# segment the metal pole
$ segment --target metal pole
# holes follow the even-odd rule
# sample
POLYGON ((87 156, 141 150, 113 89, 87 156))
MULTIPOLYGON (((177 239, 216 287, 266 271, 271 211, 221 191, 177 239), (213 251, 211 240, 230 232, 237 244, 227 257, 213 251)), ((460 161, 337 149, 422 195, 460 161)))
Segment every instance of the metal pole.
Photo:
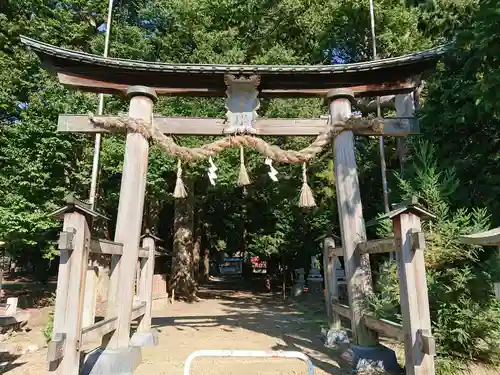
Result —
MULTIPOLYGON (((96 132, 95 138, 93 159, 92 172, 91 184, 89 201, 92 209, 95 209, 95 203, 96 197, 99 168, 100 151, 101 143, 101 134, 96 132)), ((109 0, 108 13, 106 27, 105 40, 104 51, 103 55, 105 58, 108 56, 111 27, 113 4, 113 0, 109 0)), ((104 107, 104 96, 101 92, 99 95, 98 115, 102 115, 104 107)))
MULTIPOLYGON (((379 148, 380 156, 381 172, 384 202, 384 206, 385 212, 389 212, 388 188, 387 179, 387 174, 385 158, 384 143, 384 138, 382 135, 379 139, 379 148)), ((370 0, 370 12, 371 30, 372 40, 373 56, 373 60, 378 60, 376 45, 375 20, 374 17, 374 5, 373 0, 370 0)), ((377 100, 377 117, 381 117, 381 111, 380 98, 378 95, 377 100)))

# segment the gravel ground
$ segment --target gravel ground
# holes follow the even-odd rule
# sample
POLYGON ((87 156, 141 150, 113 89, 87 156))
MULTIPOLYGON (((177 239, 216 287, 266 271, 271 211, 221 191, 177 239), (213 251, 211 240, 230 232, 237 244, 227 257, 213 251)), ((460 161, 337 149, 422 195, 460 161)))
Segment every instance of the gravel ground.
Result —
MULTIPOLYGON (((323 347, 318 326, 306 318, 304 314, 298 313, 290 306, 285 306, 279 298, 255 296, 250 293, 237 293, 225 292, 193 304, 177 303, 173 305, 167 305, 156 311, 153 323, 159 330, 160 346, 143 350, 143 363, 138 367, 137 375, 182 375, 185 360, 193 351, 205 349, 277 350, 300 351, 306 353, 312 360, 315 367, 315 374, 320 375, 327 374, 336 375, 348 373, 339 369, 340 364, 347 370, 347 364, 330 350, 323 347)), ((307 374, 304 362, 293 359, 255 359, 233 358, 201 358, 194 361, 190 374, 195 375, 227 374, 248 375, 260 374, 264 375, 307 374)))
MULTIPOLYGON (((136 375, 170 375, 183 374, 183 369, 186 358, 194 351, 204 349, 286 350, 300 351, 309 355, 315 367, 315 374, 320 375, 326 374, 337 375, 347 373, 339 370, 339 364, 348 369, 346 362, 339 357, 334 356, 332 351, 323 347, 318 326, 305 314, 297 312, 291 305, 284 304, 280 297, 269 295, 255 295, 249 292, 238 292, 216 285, 211 289, 206 289, 200 292, 201 301, 191 304, 176 302, 172 305, 167 300, 155 301, 153 315, 153 325, 159 332, 159 347, 144 349, 142 353, 143 361, 136 371, 136 375)), ((190 374, 194 375, 229 374, 245 375, 266 374, 280 375, 289 374, 306 374, 304 362, 292 359, 199 358, 194 361, 190 374)), ((0 350, 0 373, 8 375, 20 375, 43 374, 47 372, 46 357, 46 347, 34 353, 25 353, 21 350, 14 350, 11 341, 9 351, 0 350)), ((37 332, 37 343, 41 345, 39 329, 34 328, 30 336, 22 336, 17 339, 24 342, 25 346, 34 340, 33 334, 37 332)))
MULTIPOLYGON (((276 350, 299 351, 308 355, 314 366, 315 375, 341 375, 348 374, 349 365, 345 357, 338 352, 324 347, 321 339, 318 318, 322 318, 322 309, 312 304, 306 310, 303 304, 297 309, 291 302, 286 303, 278 296, 253 294, 249 292, 235 292, 223 284, 216 283, 200 292, 201 301, 191 304, 177 302, 172 305, 165 299, 154 302, 153 325, 159 332, 159 347, 144 349, 142 353, 143 360, 135 375, 182 375, 186 358, 194 351, 205 349, 276 350)), ((41 309, 36 313, 32 311, 33 318, 30 324, 32 331, 18 335, 0 345, 0 374, 13 375, 47 374, 46 347, 33 353, 26 349, 32 346, 43 346, 43 336, 39 329, 45 322, 48 309, 41 309)), ((194 361, 189 375, 269 375, 306 374, 304 362, 292 359, 199 358, 194 361)), ((497 371, 475 366, 469 370, 469 374, 480 375, 499 375, 497 371)))

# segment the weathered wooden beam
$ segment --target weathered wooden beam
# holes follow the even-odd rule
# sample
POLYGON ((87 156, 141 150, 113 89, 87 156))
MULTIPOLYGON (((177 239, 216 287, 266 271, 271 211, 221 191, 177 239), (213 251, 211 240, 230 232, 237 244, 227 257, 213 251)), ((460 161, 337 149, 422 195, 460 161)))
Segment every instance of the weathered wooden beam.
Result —
POLYGON ((423 251, 414 251, 421 248, 422 244, 418 235, 415 238, 414 234, 421 232, 421 220, 416 211, 409 206, 400 208, 397 214, 392 217, 395 237, 400 245, 400 249, 397 256, 401 309, 405 334, 404 340, 405 344, 405 360, 407 375, 414 375, 422 373, 435 375, 434 357, 422 350, 420 332, 427 332, 430 337, 431 325, 424 256, 423 251))
MULTIPOLYGON (((93 253, 112 255, 117 256, 121 256, 123 253, 123 244, 116 242, 103 239, 95 239, 91 241, 91 245, 90 252, 93 253)), ((65 243, 69 241, 68 238, 70 238, 71 233, 61 232, 59 242, 60 246, 65 243)), ((148 250, 140 247, 138 255, 139 258, 148 258, 149 254, 148 250)), ((155 252, 155 255, 162 255, 158 252, 155 252)))
POLYGON ((152 308, 153 277, 154 275, 155 251, 155 238, 147 234, 142 241, 143 248, 148 252, 148 257, 142 258, 140 262, 140 272, 138 293, 140 300, 146 304, 145 309, 145 313, 138 326, 137 332, 142 333, 149 333, 151 330, 152 308))
MULTIPOLYGON (((396 115, 399 117, 415 117, 415 100, 412 92, 402 95, 396 95, 395 100, 396 115)), ((406 160, 408 156, 408 151, 405 138, 403 137, 397 139, 397 153, 399 161, 400 171, 403 171, 406 160)))
POLYGON ((80 346, 83 317, 85 285, 84 281, 88 262, 89 245, 91 240, 89 223, 92 213, 84 207, 75 206, 70 209, 63 208, 64 220, 63 233, 74 233, 73 237, 63 235, 60 244, 60 260, 54 317, 53 340, 60 341, 59 333, 65 333, 64 346, 64 355, 60 361, 49 361, 49 372, 58 375, 78 375, 80 358, 80 346))
MULTIPOLYGON (((108 318, 96 323, 86 327, 82 329, 82 346, 93 342, 99 341, 102 337, 115 330, 116 330, 118 317, 116 316, 114 317, 108 318)), ((137 319, 145 314, 146 310, 146 302, 142 302, 136 306, 132 309, 131 322, 137 319)))
POLYGON ((66 334, 64 333, 55 333, 53 339, 48 343, 47 356, 47 361, 50 362, 56 361, 64 356, 64 349, 66 338, 66 334))
MULTIPOLYGON (((385 239, 381 239, 371 240, 364 243, 357 244, 356 250, 361 254, 375 254, 391 252, 397 250, 393 238, 389 238, 385 239)), ((333 250, 336 256, 343 256, 343 247, 338 247, 333 250)))
POLYGON ((90 252, 95 253, 113 255, 123 255, 123 244, 112 241, 101 239, 91 240, 91 245, 90 252))
POLYGON ((435 356, 436 354, 436 343, 435 339, 432 335, 429 330, 421 329, 418 333, 422 352, 426 354, 431 356, 435 356))
MULTIPOLYGON (((93 79, 85 78, 76 74, 59 72, 57 75, 59 80, 62 85, 70 88, 90 92, 113 94, 125 95, 130 86, 128 85, 93 79)), ((350 87, 355 97, 365 97, 391 95, 407 93, 413 91, 420 83, 420 77, 409 77, 409 78, 394 82, 377 84, 359 85, 350 87)), ((225 88, 222 84, 220 88, 182 88, 160 87, 154 87, 155 92, 159 95, 178 96, 194 96, 225 97, 225 88)), ((307 89, 262 89, 259 96, 264 97, 324 97, 328 91, 334 87, 329 88, 307 89)))
POLYGON ((364 324, 369 328, 383 335, 383 336, 391 338, 404 342, 404 331, 402 325, 400 324, 383 319, 379 319, 368 315, 364 315, 363 320, 364 318, 364 324))
POLYGON ((414 251, 420 250, 424 250, 425 248, 425 236, 423 232, 417 230, 413 230, 409 232, 410 248, 414 251))
POLYGON ((328 237, 324 239, 323 258, 323 264, 325 284, 326 293, 325 296, 326 310, 329 322, 329 328, 335 330, 339 330, 341 327, 339 316, 333 309, 332 304, 338 302, 339 296, 337 278, 335 267, 337 259, 334 253, 335 243, 333 238, 328 237))
POLYGON ((97 301, 97 290, 99 274, 99 268, 92 266, 88 266, 87 271, 85 277, 85 284, 84 307, 82 325, 84 327, 94 324, 95 320, 96 309, 97 301))
POLYGON ((333 303, 332 306, 333 311, 337 313, 337 314, 346 318, 351 319, 351 314, 349 306, 338 303, 333 303))
MULTIPOLYGON (((223 135, 224 129, 228 126, 223 119, 210 118, 170 117, 154 116, 154 125, 164 134, 209 136, 210 135, 223 135)), ((257 120, 253 126, 257 130, 257 134, 263 136, 282 136, 286 135, 295 136, 315 136, 324 131, 327 124, 328 119, 270 119, 262 118, 257 120)), ((98 133, 106 133, 110 131, 99 127, 95 127, 89 120, 87 115, 82 115, 60 114, 58 122, 58 131, 63 132, 98 133)), ((417 118, 385 118, 383 136, 406 136, 412 134, 419 134, 419 124, 417 118)), ((381 135, 380 133, 376 133, 368 129, 356 132, 357 135, 381 135)), ((118 116, 97 116, 97 118, 116 119, 118 116)))
POLYGON ((468 235, 464 235, 460 236, 461 243, 473 245, 490 246, 500 246, 500 227, 483 232, 481 232, 468 235))
MULTIPOLYGON (((138 258, 148 258, 149 256, 149 250, 144 248, 141 248, 139 249, 138 258)), ((159 253, 155 251, 155 255, 156 255, 159 253)))
MULTIPOLYGON (((130 338, 130 323, 134 294, 134 275, 138 258, 142 223, 148 166, 149 142, 143 135, 137 132, 128 131, 126 137, 123 168, 115 233, 115 242, 123 243, 123 254, 119 260, 112 258, 112 266, 118 267, 118 272, 112 272, 109 292, 116 295, 108 297, 108 303, 112 303, 118 319, 117 328, 107 347, 114 349, 128 347, 130 338)), ((128 88, 128 94, 130 98, 129 116, 143 120, 151 125, 154 102, 157 97, 155 91, 148 87, 138 86, 128 88)))
POLYGON ((371 240, 357 245, 357 250, 362 254, 374 254, 391 252, 395 250, 394 238, 388 238, 386 239, 381 239, 371 240))
POLYGON ((73 246, 74 230, 75 229, 71 228, 67 231, 64 231, 60 232, 58 242, 58 248, 60 251, 63 250, 73 250, 73 246))
MULTIPOLYGON (((356 108, 358 108, 362 113, 365 116, 371 113, 377 113, 377 99, 362 97, 364 98, 357 99, 355 103, 356 108)), ((395 95, 387 95, 379 98, 380 100, 380 106, 382 110, 387 109, 395 109, 395 95)))
MULTIPOLYGON (((365 327, 361 320, 366 308, 363 302, 365 295, 372 293, 372 286, 369 256, 356 251, 356 246, 360 241, 366 241, 366 233, 364 223, 356 161, 354 141, 354 135, 352 131, 344 131, 335 138, 333 145, 335 181, 337 197, 337 204, 340 220, 340 225, 343 249, 345 272, 346 276, 351 318, 351 325, 354 343, 363 346, 372 346, 378 343, 376 334, 365 327)), ((348 90, 331 90, 328 96, 330 103, 330 113, 333 121, 342 121, 351 116, 351 106, 352 92, 348 90)))

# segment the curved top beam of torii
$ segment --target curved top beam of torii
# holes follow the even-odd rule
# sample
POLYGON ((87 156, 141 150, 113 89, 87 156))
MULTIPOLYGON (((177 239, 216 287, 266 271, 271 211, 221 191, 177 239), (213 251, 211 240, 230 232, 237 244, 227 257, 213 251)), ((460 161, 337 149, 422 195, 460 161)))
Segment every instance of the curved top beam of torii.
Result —
POLYGON ((226 86, 224 79, 225 75, 256 75, 260 77, 259 96, 324 96, 328 90, 341 87, 351 87, 356 96, 388 95, 412 91, 419 84, 421 75, 433 69, 437 61, 447 51, 447 45, 403 56, 350 64, 322 65, 232 65, 210 64, 174 64, 109 58, 61 48, 21 36, 21 41, 32 49, 40 58, 47 69, 57 74, 61 83, 66 86, 92 92, 117 93, 125 93, 128 87, 138 85, 151 87, 159 95, 200 96, 225 96, 226 86))
POLYGON ((468 235, 464 235, 460 236, 460 241, 465 244, 477 245, 488 246, 500 246, 500 227, 483 232, 476 233, 468 235))

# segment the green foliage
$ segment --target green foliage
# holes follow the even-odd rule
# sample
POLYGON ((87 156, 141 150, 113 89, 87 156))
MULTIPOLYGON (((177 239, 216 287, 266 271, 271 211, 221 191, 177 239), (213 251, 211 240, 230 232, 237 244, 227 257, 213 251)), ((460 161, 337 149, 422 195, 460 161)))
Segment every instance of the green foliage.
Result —
POLYGON ((52 339, 53 330, 54 318, 54 311, 50 311, 49 315, 49 319, 47 323, 42 329, 42 333, 47 343, 51 341, 52 339))
POLYGON ((500 4, 495 0, 482 1, 479 10, 470 13, 469 21, 462 25, 462 29, 456 36, 456 42, 434 76, 428 80, 425 96, 425 104, 421 111, 421 124, 424 138, 437 145, 437 155, 442 165, 453 165, 457 176, 461 183, 459 188, 450 198, 452 206, 486 207, 493 216, 494 225, 500 225, 500 210, 498 198, 500 194, 499 156, 500 144, 500 119, 498 111, 500 76, 500 36, 497 28, 500 21, 500 4))
MULTIPOLYGON (((398 178, 402 198, 415 194, 419 196, 427 209, 436 214, 436 218, 422 223, 426 238, 426 248, 425 252, 431 316, 439 354, 442 358, 457 356, 467 360, 478 360, 491 363, 500 363, 500 306, 492 294, 494 281, 498 279, 498 260, 494 251, 486 251, 479 247, 460 244, 458 236, 488 229, 490 219, 485 210, 478 209, 470 210, 464 208, 452 209, 450 201, 459 184, 452 169, 440 168, 434 148, 428 142, 417 142, 412 152, 414 159, 404 179, 398 178)), ((397 269, 395 262, 386 262, 380 266, 376 293, 369 301, 371 308, 378 317, 400 321, 399 292, 397 269)), ((440 371, 444 374, 451 363, 444 361, 440 371)))
POLYGON ((435 220, 424 223, 424 228, 427 232, 428 241, 426 254, 426 265, 431 268, 442 268, 459 263, 464 260, 477 260, 480 247, 460 244, 459 235, 473 233, 485 230, 490 223, 490 217, 486 210, 474 208, 470 210, 462 207, 453 209, 450 204, 450 199, 457 191, 459 184, 454 167, 444 168, 438 165, 436 149, 429 141, 416 142, 413 152, 413 162, 405 171, 405 177, 398 176, 398 182, 402 199, 406 199, 412 196, 417 196, 423 205, 436 216, 435 220))

